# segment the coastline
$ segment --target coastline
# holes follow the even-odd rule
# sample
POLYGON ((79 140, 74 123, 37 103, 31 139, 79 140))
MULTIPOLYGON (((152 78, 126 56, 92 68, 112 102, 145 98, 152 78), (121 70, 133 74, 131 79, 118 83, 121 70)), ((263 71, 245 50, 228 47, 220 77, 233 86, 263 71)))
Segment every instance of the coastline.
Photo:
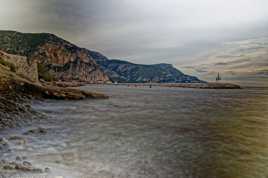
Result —
POLYGON ((0 65, 0 130, 4 128, 9 128, 20 125, 22 123, 26 122, 34 117, 35 111, 31 107, 31 101, 34 99, 42 100, 43 99, 69 100, 95 99, 106 99, 110 97, 105 94, 87 91, 84 91, 78 88, 67 88, 59 87, 51 85, 43 84, 39 82, 32 82, 20 76, 4 67, 0 65))
POLYGON ((230 83, 223 83, 211 82, 207 82, 205 83, 127 83, 109 84, 102 84, 105 85, 119 85, 131 87, 160 87, 177 88, 184 88, 203 89, 242 89, 243 87, 239 85, 230 83))
POLYGON ((104 94, 81 90, 79 87, 87 85, 118 85, 130 87, 146 87, 150 88, 155 87, 182 88, 207 89, 242 89, 242 87, 238 85, 229 83, 219 83, 221 82, 213 83, 209 82, 199 83, 121 83, 115 84, 111 83, 101 84, 91 84, 83 82, 32 82, 20 76, 1 66, 0 67, 0 108, 0 114, 1 118, 0 123, 0 129, 4 128, 8 128, 17 125, 17 121, 22 120, 24 123, 24 118, 31 118, 34 114, 30 104, 33 99, 40 99, 71 100, 94 99, 107 99, 110 97, 104 94))

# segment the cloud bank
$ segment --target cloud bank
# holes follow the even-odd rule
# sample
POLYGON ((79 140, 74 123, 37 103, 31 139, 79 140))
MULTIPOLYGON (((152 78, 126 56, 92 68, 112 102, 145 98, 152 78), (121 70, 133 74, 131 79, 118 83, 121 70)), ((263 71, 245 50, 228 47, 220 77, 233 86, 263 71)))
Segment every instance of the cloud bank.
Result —
POLYGON ((199 54, 217 47, 221 47, 223 43, 230 41, 246 39, 258 37, 268 36, 268 0, 204 0, 200 1, 192 0, 74 0, 8 0, 1 0, 0 15, 0 29, 16 30, 26 32, 47 32, 54 33, 83 47, 100 51, 112 58, 120 58, 139 63, 153 63, 166 62, 175 64, 188 62, 199 54))

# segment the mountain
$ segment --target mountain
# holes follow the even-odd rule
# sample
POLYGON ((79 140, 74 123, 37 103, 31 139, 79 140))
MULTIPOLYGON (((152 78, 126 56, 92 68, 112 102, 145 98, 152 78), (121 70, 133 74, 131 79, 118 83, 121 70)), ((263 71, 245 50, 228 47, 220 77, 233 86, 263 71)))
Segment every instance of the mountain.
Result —
POLYGON ((136 82, 138 83, 152 81, 152 82, 179 83, 197 83, 202 81, 195 77, 186 75, 169 64, 162 64, 148 65, 136 64, 120 60, 112 60, 98 52, 79 47, 67 41, 52 34, 46 33, 32 34, 34 33, 21 33, 13 31, 0 31, 0 49, 8 53, 24 56, 26 56, 29 62, 34 61, 38 61, 39 78, 47 80, 74 81, 74 80, 92 83, 107 82, 111 80, 115 82, 136 82))
POLYGON ((109 59, 105 56, 98 52, 94 51, 88 51, 90 56, 96 61, 96 63, 100 65, 102 70, 109 76, 112 81, 117 82, 124 82, 137 83, 146 82, 150 81, 160 83, 201 83, 205 82, 200 80, 196 77, 183 74, 182 72, 175 68, 170 64, 158 64, 150 65, 136 64, 123 60, 113 59, 109 59))
POLYGON ((175 68, 170 64, 160 64, 148 65, 136 64, 125 61, 119 60, 105 60, 101 61, 97 60, 97 62, 101 67, 104 72, 110 77, 112 81, 123 82, 137 83, 141 83, 150 81, 160 83, 196 83, 201 81, 198 78, 186 75, 181 72, 175 68))
POLYGON ((88 50, 80 48, 75 45, 60 38, 52 34, 46 33, 33 34, 31 33, 21 33, 13 31, 0 31, 0 49, 8 53, 17 55, 26 56, 29 62, 37 61, 38 63, 39 77, 46 80, 69 81, 80 81, 92 83, 103 82, 109 81, 109 77, 104 73, 92 58, 92 57, 88 55, 88 50))

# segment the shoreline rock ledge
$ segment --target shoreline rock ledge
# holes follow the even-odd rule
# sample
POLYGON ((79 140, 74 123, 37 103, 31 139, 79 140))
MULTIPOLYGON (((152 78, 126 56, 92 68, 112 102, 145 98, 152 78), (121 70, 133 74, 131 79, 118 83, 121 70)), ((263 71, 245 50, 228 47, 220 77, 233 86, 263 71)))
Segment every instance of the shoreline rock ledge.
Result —
POLYGON ((9 95, 9 96, 16 93, 16 95, 26 96, 39 99, 43 98, 48 99, 52 99, 73 100, 77 100, 89 98, 94 99, 105 99, 109 98, 107 95, 99 93, 84 91, 79 89, 69 88, 65 88, 54 86, 46 85, 42 85, 39 83, 35 83, 25 79, 10 71, 4 68, 4 67, 0 65, 0 92, 1 96, 5 96, 9 95))
POLYGON ((105 99, 110 98, 104 94, 92 92, 89 92, 77 89, 69 88, 62 88, 54 86, 43 85, 39 82, 33 82, 27 79, 22 76, 11 70, 11 65, 7 65, 0 64, 0 130, 5 128, 9 128, 19 126, 32 120, 36 118, 37 114, 31 107, 31 99, 47 99, 70 100, 93 99, 105 99))

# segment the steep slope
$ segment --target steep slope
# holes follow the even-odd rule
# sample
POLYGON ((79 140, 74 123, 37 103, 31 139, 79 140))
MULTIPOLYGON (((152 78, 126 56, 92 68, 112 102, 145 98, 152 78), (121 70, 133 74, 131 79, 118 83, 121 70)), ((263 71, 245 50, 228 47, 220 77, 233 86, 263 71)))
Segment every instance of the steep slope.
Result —
POLYGON ((64 40, 52 34, 44 33, 37 34, 25 33, 21 33, 13 31, 0 31, 0 50, 13 54, 21 55, 26 56, 29 62, 37 60, 39 64, 39 77, 48 80, 52 79, 56 80, 67 81, 73 81, 73 80, 86 82, 90 83, 105 82, 109 81, 109 77, 103 72, 92 58, 88 54, 88 50, 80 48, 71 43, 64 40))

